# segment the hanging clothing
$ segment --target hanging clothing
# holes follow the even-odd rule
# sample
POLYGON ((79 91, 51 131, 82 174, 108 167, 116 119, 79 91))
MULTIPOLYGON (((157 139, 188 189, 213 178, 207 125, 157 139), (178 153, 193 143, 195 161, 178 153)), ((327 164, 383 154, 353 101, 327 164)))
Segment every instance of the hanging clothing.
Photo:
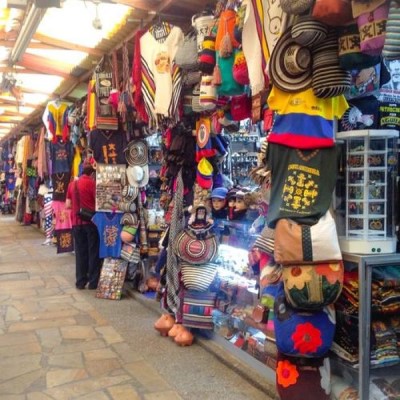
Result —
MULTIPOLYGON (((175 122, 179 120, 178 109, 179 100, 182 88, 182 75, 181 70, 173 61, 178 48, 183 42, 184 36, 182 31, 179 27, 173 26, 169 32, 163 32, 158 36, 159 31, 151 30, 147 31, 140 39, 141 58, 142 68, 142 91, 147 113, 150 119, 149 126, 158 126, 158 117, 172 118, 175 122)), ((166 27, 167 23, 162 25, 166 27)))
POLYGON ((271 130, 268 136, 268 142, 281 144, 289 147, 303 149, 311 149, 327 147, 331 147, 335 145, 334 134, 334 118, 341 118, 348 108, 348 103, 343 95, 325 99, 317 98, 311 89, 295 93, 284 92, 274 86, 268 98, 268 104, 270 109, 276 112, 271 130))
POLYGON ((281 34, 286 28, 289 21, 287 15, 281 10, 280 1, 254 0, 245 0, 246 10, 242 35, 242 46, 246 59, 251 61, 248 63, 250 83, 253 95, 257 94, 264 88, 264 84, 263 80, 268 82, 267 67, 271 54, 276 43, 281 34))
POLYGON ((60 201, 65 202, 67 196, 67 192, 68 186, 70 179, 70 173, 65 172, 63 173, 56 173, 52 174, 53 194, 53 201, 60 201))
POLYGON ((96 226, 99 234, 100 240, 99 258, 113 257, 116 258, 120 257, 121 249, 122 242, 120 236, 122 230, 122 226, 120 222, 121 215, 117 213, 97 212, 92 219, 92 221, 96 226))
POLYGON ((124 133, 119 131, 111 131, 95 130, 90 132, 89 148, 92 150, 94 159, 97 163, 106 164, 126 164, 125 156, 123 151, 127 145, 124 133))
POLYGON ((134 88, 134 97, 133 95, 134 106, 140 118, 143 122, 148 123, 149 119, 146 110, 142 92, 142 82, 141 59, 140 40, 142 36, 146 33, 146 30, 139 30, 136 34, 134 40, 134 48, 132 72, 132 80, 134 88))
POLYGON ((47 129, 52 135, 52 140, 55 144, 60 136, 64 141, 67 141, 69 135, 68 120, 68 110, 69 106, 67 103, 58 101, 52 101, 47 104, 45 111, 43 115, 43 121, 47 129))
POLYGON ((37 165, 38 175, 42 180, 49 173, 46 155, 45 133, 45 129, 43 127, 40 131, 38 143, 38 161, 37 165))
POLYGON ((69 172, 71 171, 73 156, 73 146, 70 141, 64 142, 59 141, 56 143, 50 143, 50 150, 52 166, 52 173, 58 173, 69 172))
POLYGON ((285 218, 291 218, 300 223, 316 223, 327 211, 331 203, 337 175, 337 148, 333 147, 311 150, 303 150, 291 148, 277 144, 269 143, 267 153, 267 162, 271 170, 271 176, 273 176, 267 219, 268 226, 273 229, 278 219, 285 218))

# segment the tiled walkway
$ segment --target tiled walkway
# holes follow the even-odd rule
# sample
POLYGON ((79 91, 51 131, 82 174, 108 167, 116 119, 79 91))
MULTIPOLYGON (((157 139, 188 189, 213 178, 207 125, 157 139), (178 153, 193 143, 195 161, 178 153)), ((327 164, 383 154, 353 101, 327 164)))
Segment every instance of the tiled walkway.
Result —
POLYGON ((187 348, 179 348, 168 339, 162 338, 153 330, 152 325, 157 316, 133 299, 115 301, 95 299, 93 291, 77 291, 74 286, 74 258, 70 255, 57 255, 54 247, 42 246, 43 236, 35 227, 21 226, 10 217, 0 216, 0 400, 68 400, 72 399, 89 400, 126 400, 227 399, 233 400, 248 399, 267 399, 265 392, 253 386, 198 345, 187 348))

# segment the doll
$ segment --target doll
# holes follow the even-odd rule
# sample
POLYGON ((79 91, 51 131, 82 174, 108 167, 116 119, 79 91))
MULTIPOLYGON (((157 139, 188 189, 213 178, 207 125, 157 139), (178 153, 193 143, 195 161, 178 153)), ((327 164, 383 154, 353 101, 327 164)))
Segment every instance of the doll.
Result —
POLYGON ((211 203, 212 217, 215 219, 226 219, 228 214, 227 203, 227 199, 226 199, 228 191, 229 190, 223 187, 219 187, 214 189, 211 194, 211 203))

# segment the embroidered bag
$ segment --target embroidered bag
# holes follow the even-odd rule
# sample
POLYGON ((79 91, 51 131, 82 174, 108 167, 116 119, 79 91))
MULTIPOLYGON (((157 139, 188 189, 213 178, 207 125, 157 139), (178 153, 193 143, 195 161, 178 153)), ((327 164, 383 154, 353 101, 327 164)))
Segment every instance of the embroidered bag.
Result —
POLYGON ((203 292, 208 290, 215 278, 217 273, 217 265, 212 263, 198 265, 186 263, 181 263, 180 266, 182 279, 185 289, 194 290, 203 292))
POLYGON ((287 301, 294 307, 299 309, 316 310, 335 302, 340 295, 343 285, 344 268, 342 260, 337 262, 306 265, 292 265, 283 267, 282 276, 287 301))
POLYGON ((274 323, 276 342, 279 351, 287 355, 291 356, 312 358, 319 357, 323 357, 331 348, 335 332, 336 321, 335 312, 333 305, 328 306, 316 311, 312 311, 296 310, 287 302, 283 287, 283 283, 280 283, 274 303, 274 323))
POLYGON ((240 121, 251 117, 251 98, 246 95, 248 94, 243 94, 241 95, 232 97, 231 102, 230 110, 233 122, 234 121, 240 121))
POLYGON ((338 26, 345 25, 353 19, 352 12, 351 4, 350 0, 316 0, 312 11, 312 15, 315 19, 320 21, 328 25, 333 26, 338 26))
POLYGON ((184 38, 183 43, 179 46, 175 56, 175 62, 181 69, 186 70, 198 70, 198 61, 197 42, 197 38, 195 32, 191 30, 184 38))
POLYGON ((330 361, 328 357, 322 358, 313 358, 291 357, 278 352, 276 366, 276 387, 281 400, 305 399, 310 400, 329 400, 331 389, 331 376, 330 361))
POLYGON ((215 308, 217 293, 215 292, 202 292, 191 290, 184 290, 183 305, 182 310, 183 314, 182 319, 182 324, 187 327, 212 330, 214 326, 212 317, 212 313, 215 308))
POLYGON ((398 38, 400 37, 400 6, 398 0, 391 0, 390 5, 387 24, 386 25, 386 35, 384 45, 382 52, 383 57, 388 60, 393 60, 400 59, 400 42, 398 38))
POLYGON ((217 91, 219 96, 231 96, 238 95, 242 94, 244 90, 244 86, 236 82, 233 77, 233 72, 234 56, 232 55, 229 57, 224 58, 217 56, 217 62, 219 66, 221 73, 221 85, 217 86, 217 91))
POLYGON ((382 52, 385 40, 386 30, 386 23, 388 18, 389 8, 388 4, 384 3, 373 11, 361 14, 357 19, 357 23, 360 34, 360 48, 363 53, 373 56, 379 56, 382 52))
POLYGON ((321 217, 315 225, 302 225, 297 223, 293 220, 285 218, 279 219, 275 229, 274 258, 276 262, 284 265, 293 264, 307 264, 317 262, 342 260, 342 256, 339 245, 335 222, 328 210, 325 215, 321 217))
POLYGON ((124 243, 122 244, 121 253, 121 259, 122 259, 130 263, 136 263, 140 262, 140 251, 136 244, 132 243, 124 243))

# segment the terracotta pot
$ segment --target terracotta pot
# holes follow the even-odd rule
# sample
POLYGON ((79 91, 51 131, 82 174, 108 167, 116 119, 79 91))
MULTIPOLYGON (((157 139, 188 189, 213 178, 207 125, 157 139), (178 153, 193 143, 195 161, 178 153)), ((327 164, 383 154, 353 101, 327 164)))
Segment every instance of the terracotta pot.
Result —
POLYGON ((155 322, 154 327, 160 334, 162 336, 167 336, 168 333, 175 323, 175 321, 174 317, 169 314, 164 314, 155 322))
POLYGON ((171 329, 169 330, 168 335, 169 337, 174 338, 184 330, 187 329, 181 324, 175 323, 171 329))
POLYGON ((194 337, 191 332, 184 328, 179 333, 175 338, 174 340, 177 345, 182 346, 191 346, 193 342, 194 338, 194 337))

